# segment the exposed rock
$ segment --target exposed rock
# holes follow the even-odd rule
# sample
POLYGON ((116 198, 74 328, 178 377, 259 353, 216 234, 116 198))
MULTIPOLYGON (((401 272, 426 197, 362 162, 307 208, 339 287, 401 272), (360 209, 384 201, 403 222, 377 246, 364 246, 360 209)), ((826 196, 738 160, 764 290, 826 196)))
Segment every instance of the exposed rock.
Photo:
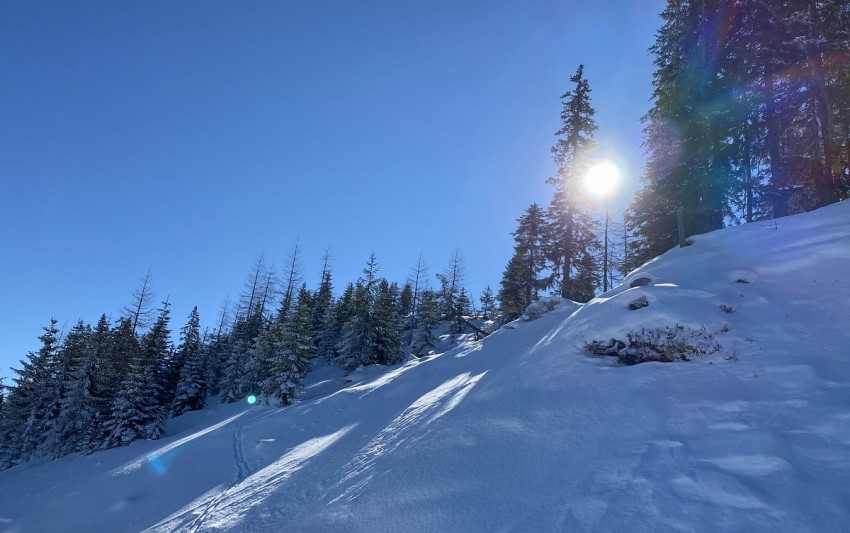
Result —
POLYGON ((649 306, 649 302, 647 296, 640 296, 628 304, 628 308, 631 310, 636 310, 645 307, 649 306))

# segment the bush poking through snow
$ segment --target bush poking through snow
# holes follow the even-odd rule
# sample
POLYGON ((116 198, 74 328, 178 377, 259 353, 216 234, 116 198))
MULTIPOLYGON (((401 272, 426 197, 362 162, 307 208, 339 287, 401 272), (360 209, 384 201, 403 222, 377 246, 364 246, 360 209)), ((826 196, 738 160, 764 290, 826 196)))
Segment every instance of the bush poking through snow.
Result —
POLYGON ((629 366, 645 362, 664 362, 687 361, 700 356, 709 355, 720 351, 721 347, 716 341, 713 334, 704 327, 697 329, 676 325, 675 327, 653 328, 644 328, 628 332, 625 340, 612 339, 607 342, 595 340, 586 345, 585 349, 595 355, 616 357, 620 365, 629 366))
POLYGON ((631 310, 636 310, 645 307, 649 307, 649 302, 647 296, 640 296, 628 304, 628 308, 631 310))
POLYGON ((723 312, 730 314, 734 312, 734 307, 726 304, 720 304, 719 307, 723 312))
POLYGON ((532 321, 537 319, 553 310, 565 300, 563 298, 555 296, 550 296, 548 297, 543 297, 529 305, 521 318, 525 321, 532 321))

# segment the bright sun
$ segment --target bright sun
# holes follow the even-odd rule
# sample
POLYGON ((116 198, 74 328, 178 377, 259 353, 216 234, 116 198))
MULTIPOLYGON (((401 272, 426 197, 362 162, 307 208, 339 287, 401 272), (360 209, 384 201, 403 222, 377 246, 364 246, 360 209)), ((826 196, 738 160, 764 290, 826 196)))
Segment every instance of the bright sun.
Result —
POLYGON ((602 160, 594 163, 588 170, 585 176, 585 186, 593 193, 601 196, 610 192, 617 184, 620 178, 620 171, 617 165, 608 160, 602 160))

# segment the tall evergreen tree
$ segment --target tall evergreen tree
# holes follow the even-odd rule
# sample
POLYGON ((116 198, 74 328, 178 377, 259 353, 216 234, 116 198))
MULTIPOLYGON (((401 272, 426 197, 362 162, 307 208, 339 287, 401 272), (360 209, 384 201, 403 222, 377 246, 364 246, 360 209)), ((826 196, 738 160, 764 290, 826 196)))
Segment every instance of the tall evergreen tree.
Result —
MULTIPOLYGON (((584 66, 580 65, 570 80, 576 86, 562 96, 563 108, 561 114, 562 127, 556 132, 558 139, 551 151, 558 169, 556 176, 549 178, 547 182, 555 186, 555 191, 547 213, 548 223, 546 227, 546 255, 553 272, 551 282, 562 297, 580 301, 583 292, 575 286, 574 277, 578 267, 578 261, 582 256, 591 252, 595 242, 588 237, 593 235, 594 220, 580 199, 582 194, 581 177, 587 169, 590 153, 595 146, 594 137, 597 128, 594 118, 595 112, 590 102, 590 86, 584 75, 584 66)), ((530 268, 517 261, 512 268, 526 271, 530 268)))
POLYGON ((422 292, 420 304, 417 309, 417 327, 414 332, 411 350, 411 354, 422 357, 434 353, 436 343, 435 328, 439 325, 440 315, 440 308, 437 294, 429 289, 422 292))
POLYGON ((394 284, 390 285, 386 279, 381 279, 378 284, 376 298, 374 306, 374 332, 371 362, 384 365, 392 365, 400 363, 403 358, 400 327, 401 321, 398 299, 398 287, 394 284))
POLYGON ((176 353, 177 359, 181 361, 181 370, 170 412, 171 416, 178 416, 188 411, 201 409, 205 407, 208 388, 206 379, 204 355, 200 335, 200 326, 198 310, 196 305, 190 314, 187 324, 181 329, 180 342, 176 353))
POLYGON ((480 299, 481 305, 482 319, 488 320, 492 318, 496 305, 496 300, 491 288, 488 284, 483 291, 480 299))
POLYGON ((303 379, 310 367, 310 361, 313 357, 316 349, 311 336, 311 318, 313 311, 312 295, 305 285, 299 291, 292 316, 285 324, 279 341, 275 348, 275 353, 269 379, 264 388, 284 405, 293 403, 298 392, 301 388, 303 379))
POLYGON ((92 346, 92 329, 80 321, 65 337, 58 351, 52 377, 55 384, 51 387, 54 398, 51 403, 51 407, 54 411, 45 425, 43 439, 38 448, 39 455, 49 458, 59 457, 83 449, 92 450, 96 444, 90 440, 96 436, 93 426, 97 417, 95 381, 95 352, 92 346))
POLYGON ((49 398, 45 394, 52 378, 51 373, 59 344, 59 332, 56 319, 51 319, 50 324, 44 328, 44 332, 39 338, 42 344, 39 350, 28 354, 27 361, 21 360, 21 369, 12 369, 18 375, 12 379, 15 384, 10 390, 4 410, 4 418, 0 420, 0 441, 5 442, 4 448, 0 450, 0 470, 27 460, 33 455, 41 439, 49 398))

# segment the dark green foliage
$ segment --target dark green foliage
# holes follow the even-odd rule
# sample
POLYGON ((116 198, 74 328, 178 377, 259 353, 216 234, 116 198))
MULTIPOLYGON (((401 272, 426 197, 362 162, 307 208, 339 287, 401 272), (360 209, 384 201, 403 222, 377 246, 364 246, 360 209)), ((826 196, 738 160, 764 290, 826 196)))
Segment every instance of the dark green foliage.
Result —
POLYGON ((628 222, 638 238, 633 241, 628 254, 637 265, 672 247, 677 241, 675 211, 682 208, 686 236, 718 229, 726 224, 783 216, 825 205, 848 195, 847 181, 850 174, 850 51, 850 3, 846 0, 765 2, 758 0, 669 0, 662 16, 664 23, 651 50, 655 57, 653 106, 644 118, 648 158, 642 190, 631 204, 628 222))
POLYGON ((403 358, 400 327, 401 319, 398 301, 399 296, 397 285, 388 283, 384 278, 379 281, 374 313, 374 337, 373 351, 371 361, 378 364, 391 365, 400 363, 403 358))

